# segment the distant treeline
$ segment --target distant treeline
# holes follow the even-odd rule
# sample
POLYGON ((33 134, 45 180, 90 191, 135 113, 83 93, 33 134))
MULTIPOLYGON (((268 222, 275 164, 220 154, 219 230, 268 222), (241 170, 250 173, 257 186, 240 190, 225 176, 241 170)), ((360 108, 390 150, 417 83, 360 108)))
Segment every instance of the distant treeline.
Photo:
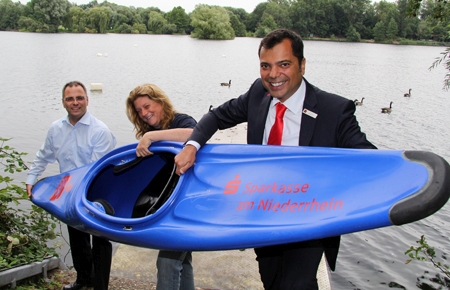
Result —
POLYGON ((10 0, 0 0, 0 30, 7 31, 54 33, 60 32, 85 33, 109 33, 164 34, 188 34, 195 38, 206 39, 229 39, 246 36, 262 37, 272 30, 278 28, 288 28, 296 31, 305 38, 320 38, 343 39, 354 42, 365 40, 387 43, 397 42, 406 44, 412 41, 432 41, 444 42, 448 40, 450 27, 447 20, 428 17, 437 9, 438 1, 423 0, 419 13, 408 17, 409 0, 399 0, 395 3, 385 1, 373 2, 365 0, 270 0, 260 3, 250 14, 241 8, 223 7, 199 4, 189 15, 180 5, 165 13, 156 7, 141 8, 123 6, 105 1, 99 4, 96 0, 84 5, 71 4, 68 0, 31 0, 26 5, 10 0))

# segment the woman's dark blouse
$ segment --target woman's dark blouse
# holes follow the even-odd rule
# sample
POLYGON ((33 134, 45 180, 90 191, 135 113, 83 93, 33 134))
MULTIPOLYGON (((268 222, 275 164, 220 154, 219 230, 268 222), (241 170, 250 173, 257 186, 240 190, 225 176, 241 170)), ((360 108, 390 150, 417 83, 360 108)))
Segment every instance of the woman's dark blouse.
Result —
POLYGON ((192 117, 186 114, 178 113, 176 113, 174 119, 170 124, 170 125, 169 129, 180 128, 194 128, 197 123, 195 119, 192 117))

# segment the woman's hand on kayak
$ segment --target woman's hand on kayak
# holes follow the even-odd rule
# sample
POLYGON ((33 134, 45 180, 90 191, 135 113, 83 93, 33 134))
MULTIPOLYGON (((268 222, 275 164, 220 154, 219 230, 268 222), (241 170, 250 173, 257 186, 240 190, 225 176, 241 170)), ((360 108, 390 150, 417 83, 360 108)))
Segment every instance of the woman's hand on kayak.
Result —
POLYGON ((136 148, 136 153, 137 157, 145 157, 153 154, 150 150, 149 152, 149 148, 152 143, 151 134, 148 134, 151 132, 147 132, 141 139, 138 144, 136 148))
POLYGON ((194 165, 196 159, 196 155, 197 151, 196 147, 192 145, 187 145, 175 156, 174 160, 177 167, 176 168, 176 174, 179 175, 184 174, 190 167, 194 165))

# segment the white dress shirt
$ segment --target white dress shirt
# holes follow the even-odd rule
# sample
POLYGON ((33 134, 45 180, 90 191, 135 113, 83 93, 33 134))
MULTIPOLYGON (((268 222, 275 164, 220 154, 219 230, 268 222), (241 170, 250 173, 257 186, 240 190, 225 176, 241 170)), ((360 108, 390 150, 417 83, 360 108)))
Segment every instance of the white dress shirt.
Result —
POLYGON ((113 149, 116 145, 116 139, 105 124, 93 116, 87 111, 84 116, 74 125, 71 124, 67 116, 52 123, 44 143, 36 155, 32 165, 29 169, 26 184, 34 184, 39 176, 43 173, 46 168, 47 164, 58 161, 60 172, 63 172, 86 165, 95 161, 113 149))
MULTIPOLYGON (((283 120, 283 129, 282 140, 281 145, 295 146, 299 146, 299 141, 301 121, 302 115, 303 105, 305 98, 306 90, 306 86, 303 80, 298 90, 289 98, 283 103, 287 108, 283 120)), ((276 118, 276 104, 280 102, 277 98, 273 98, 270 105, 268 115, 266 119, 263 141, 263 145, 267 145, 269 135, 276 118)))

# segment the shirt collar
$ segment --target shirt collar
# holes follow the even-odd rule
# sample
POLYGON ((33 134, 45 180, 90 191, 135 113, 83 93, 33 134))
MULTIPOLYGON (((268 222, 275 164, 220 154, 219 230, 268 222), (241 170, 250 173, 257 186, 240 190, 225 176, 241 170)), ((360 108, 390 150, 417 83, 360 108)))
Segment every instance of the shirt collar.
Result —
MULTIPOLYGON (((287 109, 295 114, 299 114, 302 112, 304 100, 305 100, 306 90, 305 80, 303 78, 301 84, 301 85, 295 93, 283 103, 287 108, 287 109)), ((277 98, 272 98, 271 104, 270 106, 272 107, 276 105, 276 104, 280 102, 277 98)))
MULTIPOLYGON (((83 116, 76 124, 80 123, 81 124, 88 125, 90 124, 90 120, 91 116, 89 112, 87 110, 86 112, 83 116)), ((71 124, 68 116, 66 116, 64 120, 67 124, 71 124)))

